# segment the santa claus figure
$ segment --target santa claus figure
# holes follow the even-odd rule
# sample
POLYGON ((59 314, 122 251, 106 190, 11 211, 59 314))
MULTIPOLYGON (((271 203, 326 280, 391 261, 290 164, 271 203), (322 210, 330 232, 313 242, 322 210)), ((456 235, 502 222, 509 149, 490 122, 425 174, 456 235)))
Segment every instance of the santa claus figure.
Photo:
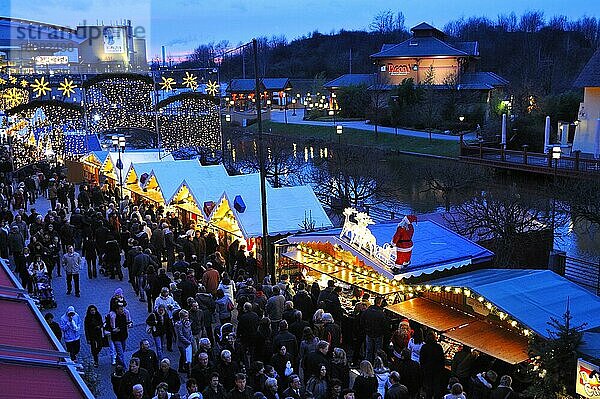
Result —
POLYGON ((410 264, 413 247, 413 243, 412 239, 414 232, 413 223, 417 222, 417 217, 414 215, 409 215, 404 217, 402 221, 398 225, 397 229, 393 237, 392 242, 396 247, 397 254, 396 259, 396 267, 403 267, 410 264))

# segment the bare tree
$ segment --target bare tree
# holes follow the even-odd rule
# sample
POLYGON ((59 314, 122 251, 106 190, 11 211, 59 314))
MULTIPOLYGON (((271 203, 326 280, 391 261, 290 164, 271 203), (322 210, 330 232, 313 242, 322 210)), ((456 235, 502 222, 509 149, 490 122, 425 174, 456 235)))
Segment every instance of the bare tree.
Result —
POLYGON ((377 161, 383 158, 380 154, 374 154, 375 150, 366 151, 362 148, 355 148, 341 144, 334 147, 328 157, 315 160, 312 175, 313 186, 320 197, 329 199, 333 208, 338 211, 348 206, 359 207, 365 204, 374 204, 382 202, 389 196, 386 187, 393 186, 385 182, 394 180, 396 172, 385 163, 377 161))
POLYGON ((558 187, 561 196, 567 200, 563 203, 565 207, 564 211, 569 212, 574 222, 580 222, 594 224, 600 227, 600 183, 597 181, 579 181, 577 182, 569 181, 568 185, 562 187, 558 187))
MULTIPOLYGON (((514 186, 506 190, 483 192, 472 197, 472 199, 456 206, 453 213, 445 216, 451 227, 461 234, 472 238, 490 241, 496 254, 496 263, 504 268, 520 267, 520 261, 530 248, 527 247, 528 237, 535 236, 539 237, 539 233, 550 231, 553 223, 561 223, 553 218, 552 213, 547 211, 548 205, 544 198, 522 196, 514 186)), ((541 245, 537 240, 533 240, 536 244, 541 245)))
POLYGON ((461 163, 457 161, 453 162, 444 161, 442 162, 434 162, 428 165, 424 172, 424 182, 426 186, 425 192, 432 192, 441 198, 444 204, 446 212, 450 212, 451 204, 456 202, 458 194, 480 187, 489 179, 489 173, 487 169, 461 163))
POLYGON ((376 14, 373 19, 369 26, 372 31, 382 33, 388 33, 394 31, 394 13, 390 10, 384 10, 376 14))
MULTIPOLYGON (((266 177, 275 188, 287 185, 296 180, 295 177, 301 173, 305 163, 294 152, 293 143, 280 137, 267 137, 264 141, 264 149, 266 177)), ((242 146, 238 146, 241 150, 235 163, 242 171, 258 172, 260 168, 256 141, 251 141, 242 146)))

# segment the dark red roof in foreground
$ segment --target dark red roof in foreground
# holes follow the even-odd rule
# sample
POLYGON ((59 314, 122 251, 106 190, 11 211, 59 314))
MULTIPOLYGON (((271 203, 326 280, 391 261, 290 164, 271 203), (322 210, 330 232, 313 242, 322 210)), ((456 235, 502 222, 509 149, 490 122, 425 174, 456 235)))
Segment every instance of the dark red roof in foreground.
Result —
POLYGON ((11 273, 5 260, 0 259, 0 394, 3 398, 34 399, 57 399, 94 398, 79 375, 75 364, 71 362, 62 346, 53 335, 34 302, 23 290, 22 286, 11 273))
POLYGON ((81 391, 70 372, 66 368, 60 367, 52 367, 30 364, 2 364, 0 367, 0 391, 5 398, 33 399, 66 399, 85 398, 86 396, 81 391))
POLYGON ((55 350, 59 349, 53 343, 51 338, 46 332, 31 308, 28 302, 21 300, 15 300, 0 298, 0 307, 2 315, 0 323, 0 345, 6 345, 32 349, 55 350))

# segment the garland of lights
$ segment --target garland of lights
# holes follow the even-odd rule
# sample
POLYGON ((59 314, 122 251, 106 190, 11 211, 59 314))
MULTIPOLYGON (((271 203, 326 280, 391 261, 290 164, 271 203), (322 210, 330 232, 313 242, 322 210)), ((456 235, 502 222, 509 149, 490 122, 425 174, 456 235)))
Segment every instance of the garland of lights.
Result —
POLYGON ((169 150, 192 147, 199 147, 217 150, 221 148, 221 129, 220 112, 218 104, 218 99, 201 93, 189 92, 170 97, 158 103, 161 140, 163 147, 169 150))
POLYGON ((119 128, 137 128, 154 130, 154 112, 152 102, 153 84, 151 78, 133 74, 115 74, 100 77, 96 77, 84 82, 83 86, 87 88, 87 112, 89 119, 88 127, 91 132, 100 133, 110 129, 119 128))
POLYGON ((396 279, 389 279, 370 268, 351 264, 334 258, 331 254, 311 248, 302 242, 295 247, 300 251, 342 267, 344 267, 353 272, 386 282, 394 286, 398 286, 401 292, 406 294, 410 298, 425 292, 462 294, 465 298, 474 298, 486 308, 490 314, 496 316, 503 322, 503 326, 522 335, 527 337, 531 336, 532 332, 517 321, 510 318, 508 313, 497 307, 487 300, 481 295, 467 288, 461 287, 439 286, 432 286, 428 284, 422 284, 414 286, 401 284, 396 279))

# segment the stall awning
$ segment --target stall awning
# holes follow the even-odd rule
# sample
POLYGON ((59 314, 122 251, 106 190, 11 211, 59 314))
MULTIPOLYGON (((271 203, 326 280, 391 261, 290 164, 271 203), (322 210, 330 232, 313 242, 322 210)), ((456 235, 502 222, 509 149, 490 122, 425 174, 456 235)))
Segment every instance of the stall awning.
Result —
POLYGON ((527 338, 516 334, 512 332, 482 321, 475 321, 463 327, 452 330, 444 333, 444 335, 489 355, 511 364, 515 364, 520 363, 529 359, 528 352, 528 343, 527 338))
MULTIPOLYGON (((352 272, 345 268, 334 264, 328 261, 311 256, 296 250, 292 250, 282 255, 320 273, 328 276, 334 279, 353 285, 357 286, 363 289, 378 295, 387 295, 400 293, 402 289, 397 285, 393 285, 386 281, 357 273, 352 272)), ((395 280, 393 284, 398 284, 395 280)))
POLYGON ((451 308, 429 300, 421 298, 413 298, 413 299, 399 303, 386 307, 387 310, 434 329, 438 331, 442 332, 476 321, 474 317, 458 311, 451 308))
POLYGON ((527 338, 478 319, 447 306, 422 298, 415 298, 410 300, 402 302, 386 307, 387 310, 431 328, 454 340, 476 349, 491 356, 512 364, 516 364, 529 359, 527 352, 528 346, 527 338))

